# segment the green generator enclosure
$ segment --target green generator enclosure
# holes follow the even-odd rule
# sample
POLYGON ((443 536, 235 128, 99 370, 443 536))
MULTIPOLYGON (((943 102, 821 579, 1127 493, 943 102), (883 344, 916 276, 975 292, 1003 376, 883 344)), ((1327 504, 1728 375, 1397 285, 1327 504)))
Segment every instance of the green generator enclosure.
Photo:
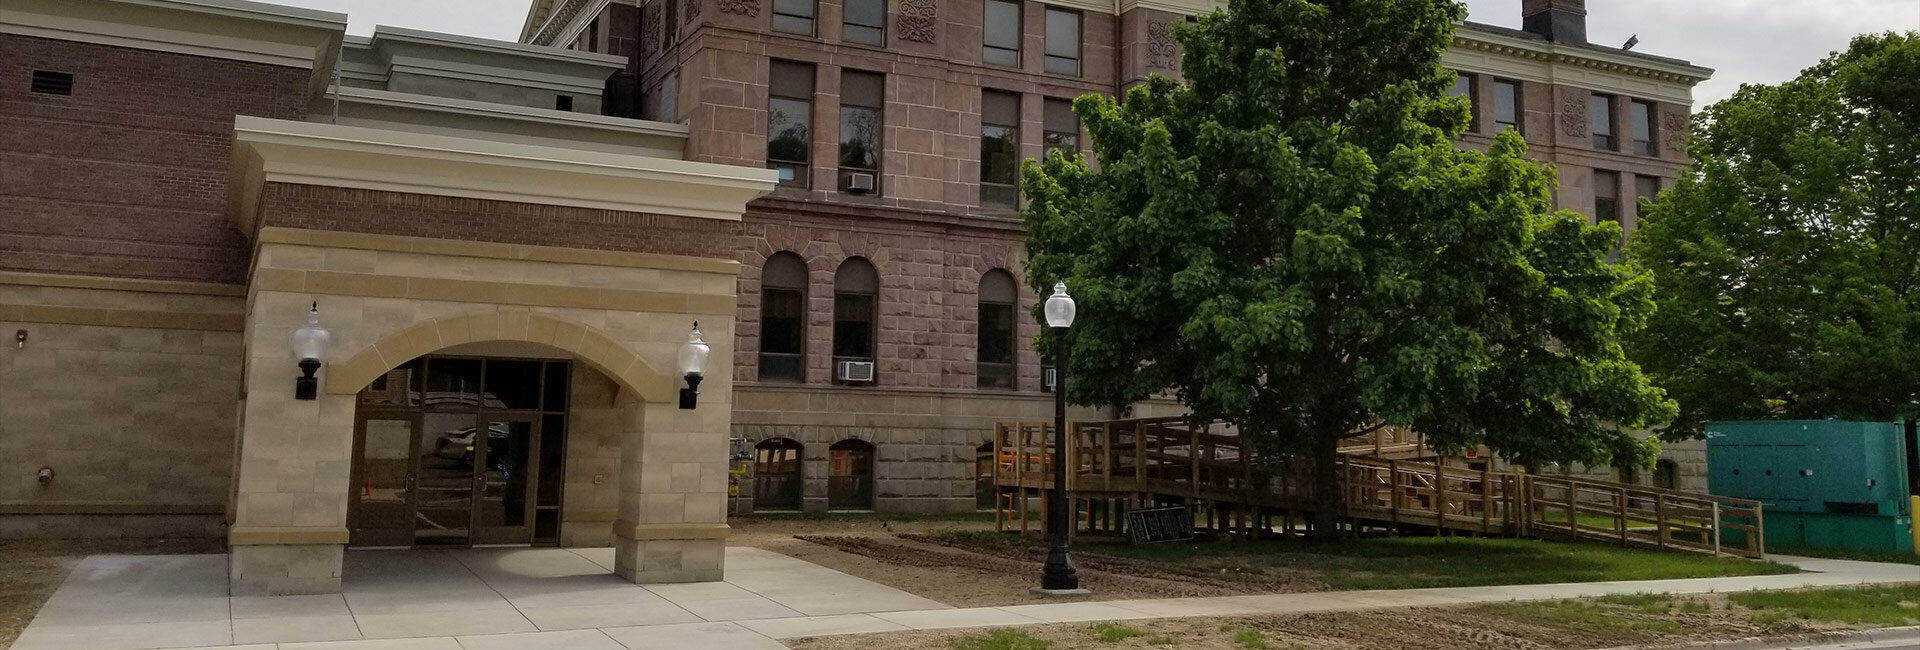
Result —
POLYGON ((1822 420, 1782 420, 1778 421, 1714 421, 1707 425, 1709 489, 1713 494, 1762 502, 1766 544, 1910 551, 1914 549, 1910 497, 1914 491, 1909 476, 1917 441, 1907 423, 1822 420))

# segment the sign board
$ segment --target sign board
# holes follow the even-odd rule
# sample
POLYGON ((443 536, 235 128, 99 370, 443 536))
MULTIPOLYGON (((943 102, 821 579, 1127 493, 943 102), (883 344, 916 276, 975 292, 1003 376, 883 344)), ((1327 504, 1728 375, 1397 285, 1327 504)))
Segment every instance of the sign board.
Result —
POLYGON ((1127 524, 1133 543, 1152 543, 1193 539, 1191 520, 1186 507, 1175 507, 1133 510, 1127 512, 1127 524))

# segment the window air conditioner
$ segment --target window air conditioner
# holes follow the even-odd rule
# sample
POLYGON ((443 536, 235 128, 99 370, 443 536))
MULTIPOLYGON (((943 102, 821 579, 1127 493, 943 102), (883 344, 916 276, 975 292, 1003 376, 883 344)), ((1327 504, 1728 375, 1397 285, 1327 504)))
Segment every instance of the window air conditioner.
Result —
POLYGON ((859 172, 850 172, 843 177, 842 190, 852 193, 872 193, 875 188, 875 175, 871 173, 859 172))
POLYGON ((870 382, 874 380, 874 362, 868 361, 840 361, 837 367, 836 378, 841 381, 852 382, 870 382))

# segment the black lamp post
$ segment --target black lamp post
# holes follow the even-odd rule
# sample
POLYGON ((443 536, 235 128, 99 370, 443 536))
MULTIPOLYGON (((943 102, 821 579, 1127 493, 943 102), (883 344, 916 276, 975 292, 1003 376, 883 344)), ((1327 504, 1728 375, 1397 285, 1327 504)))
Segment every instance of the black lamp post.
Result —
POLYGON ((1045 302, 1043 312, 1053 335, 1055 367, 1055 403, 1054 438, 1052 458, 1054 478, 1053 486, 1048 495, 1048 526, 1050 548, 1043 571, 1040 590, 1047 592, 1074 592, 1079 590, 1078 576, 1067 547, 1071 523, 1066 489, 1068 440, 1066 429, 1066 396, 1068 355, 1067 336, 1075 316, 1075 304, 1062 282, 1055 285, 1054 292, 1045 302))

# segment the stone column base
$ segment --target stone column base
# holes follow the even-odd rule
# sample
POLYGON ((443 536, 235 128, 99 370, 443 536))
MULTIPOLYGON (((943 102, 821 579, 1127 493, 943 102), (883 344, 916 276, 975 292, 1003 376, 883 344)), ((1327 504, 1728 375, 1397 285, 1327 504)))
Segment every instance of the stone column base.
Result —
POLYGON ((289 529, 235 527, 229 534, 229 568, 230 596, 263 596, 329 594, 341 592, 346 529, 289 529))
POLYGON ((643 584, 722 581, 724 577, 725 539, 728 529, 725 524, 705 524, 640 525, 625 521, 614 523, 615 574, 630 581, 643 584))

